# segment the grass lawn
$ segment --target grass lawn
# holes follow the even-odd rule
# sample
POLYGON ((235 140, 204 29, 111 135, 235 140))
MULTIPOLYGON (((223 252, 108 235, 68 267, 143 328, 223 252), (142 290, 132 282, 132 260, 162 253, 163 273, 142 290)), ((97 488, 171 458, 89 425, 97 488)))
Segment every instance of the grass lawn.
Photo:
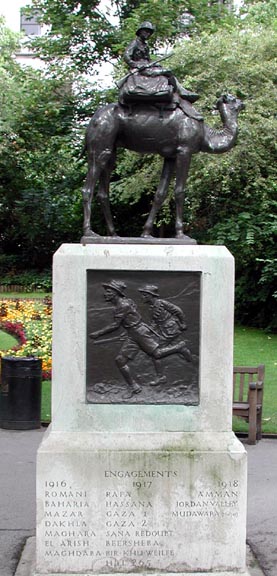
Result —
POLYGON ((16 292, 1 292, 0 295, 0 300, 10 299, 14 298, 21 299, 42 299, 46 297, 51 297, 51 293, 47 292, 40 292, 37 291, 33 292, 24 292, 20 293, 16 292))
POLYGON ((0 349, 3 351, 8 350, 13 347, 16 346, 17 342, 17 340, 11 335, 1 330, 0 331, 0 349))
MULTIPOLYGON (((264 396, 263 419, 263 433, 277 433, 277 335, 266 334, 261 330, 236 326, 235 331, 234 356, 234 365, 243 365, 256 366, 259 364, 265 364, 265 381, 264 396)), ((49 380, 42 383, 42 402, 41 417, 44 422, 50 421, 51 417, 51 383, 49 380)), ((3 331, 0 331, 0 350, 7 350, 11 347, 16 344, 16 339, 3 331)), ((16 294, 11 293, 7 294, 7 298, 43 298, 50 293, 32 293, 16 294)), ((248 430, 248 424, 241 419, 234 417, 233 424, 234 430, 243 432, 248 430)))
POLYGON ((50 422, 51 420, 51 382, 50 380, 46 380, 42 382, 42 390, 41 411, 41 418, 42 422, 50 422))

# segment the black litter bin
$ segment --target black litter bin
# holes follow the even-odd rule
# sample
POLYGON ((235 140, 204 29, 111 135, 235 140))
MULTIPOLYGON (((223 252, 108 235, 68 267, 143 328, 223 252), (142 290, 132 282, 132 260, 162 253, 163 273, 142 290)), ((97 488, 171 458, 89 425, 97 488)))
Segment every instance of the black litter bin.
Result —
POLYGON ((7 429, 24 430, 40 428, 41 422, 41 393, 42 363, 41 359, 32 357, 2 357, 1 362, 0 412, 0 427, 7 429))

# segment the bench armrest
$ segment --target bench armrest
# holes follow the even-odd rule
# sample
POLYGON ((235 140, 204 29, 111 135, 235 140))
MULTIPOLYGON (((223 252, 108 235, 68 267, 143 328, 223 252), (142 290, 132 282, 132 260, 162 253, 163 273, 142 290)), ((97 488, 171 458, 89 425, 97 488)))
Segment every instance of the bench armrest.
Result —
POLYGON ((263 388, 263 381, 258 381, 256 382, 251 382, 249 385, 249 390, 259 390, 263 388))

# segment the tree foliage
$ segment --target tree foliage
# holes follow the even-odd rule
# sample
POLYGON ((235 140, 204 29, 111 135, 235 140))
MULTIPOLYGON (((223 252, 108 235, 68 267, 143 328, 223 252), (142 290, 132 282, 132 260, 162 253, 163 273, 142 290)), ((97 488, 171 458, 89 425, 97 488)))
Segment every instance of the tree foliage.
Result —
POLYGON ((276 262, 276 234, 277 230, 276 209, 277 172, 276 153, 277 118, 276 78, 277 30, 274 21, 277 9, 272 7, 272 26, 257 24, 256 15, 262 6, 257 4, 235 30, 221 31, 212 37, 203 37, 199 43, 190 45, 185 66, 186 78, 203 96, 203 112, 207 117, 211 97, 216 97, 220 91, 229 91, 241 97, 246 105, 246 110, 239 118, 240 131, 236 148, 228 154, 218 157, 204 156, 195 160, 188 187, 188 196, 194 204, 194 213, 190 216, 193 227, 200 240, 209 243, 225 244, 236 258, 236 313, 241 322, 276 328, 276 316, 272 313, 276 306, 276 262), (200 60, 202 54, 201 71, 197 64, 200 60))
POLYGON ((30 14, 35 13, 40 15, 40 21, 48 26, 47 33, 41 37, 36 38, 32 43, 33 47, 38 50, 40 55, 49 62, 61 63, 61 58, 65 66, 74 68, 83 73, 95 73, 95 65, 117 57, 121 55, 126 45, 133 37, 138 26, 142 21, 149 20, 154 21, 156 28, 156 35, 150 40, 159 47, 165 43, 172 44, 180 34, 194 34, 205 29, 212 32, 234 20, 232 12, 219 3, 210 3, 205 0, 118 0, 111 2, 111 8, 103 7, 103 3, 99 0, 32 0, 29 10, 30 14))
POLYGON ((5 43, 6 49, 2 54, 0 64, 0 79, 3 90, 1 97, 0 130, 0 253, 8 255, 12 254, 22 267, 36 265, 42 267, 49 263, 53 251, 65 238, 73 240, 81 220, 81 206, 79 215, 76 206, 80 205, 79 190, 82 179, 79 169, 73 161, 76 150, 74 143, 78 138, 74 121, 77 103, 72 92, 68 76, 64 78, 49 77, 42 72, 19 66, 13 58, 14 50, 17 46, 17 38, 9 33, 2 23, 0 30, 0 44, 5 43))
POLYGON ((33 40, 32 45, 46 61, 86 73, 91 73, 96 65, 112 56, 112 47, 115 31, 107 16, 99 8, 100 0, 84 0, 80 2, 73 0, 33 0, 32 4, 26 12, 39 14, 40 21, 48 27, 44 35, 33 40))

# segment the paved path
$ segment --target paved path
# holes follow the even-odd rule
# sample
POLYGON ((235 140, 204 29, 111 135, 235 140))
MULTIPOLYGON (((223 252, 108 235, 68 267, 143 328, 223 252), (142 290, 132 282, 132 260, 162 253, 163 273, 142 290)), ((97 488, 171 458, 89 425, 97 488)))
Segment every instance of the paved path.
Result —
POLYGON ((245 445, 248 453, 248 509, 247 540, 258 560, 266 576, 277 576, 277 439, 264 439, 255 446, 245 445))
POLYGON ((0 553, 0 576, 13 576, 23 547, 28 536, 35 534, 35 465, 36 451, 45 429, 26 431, 7 431, 0 429, 0 553))
MULTIPOLYGON (((45 429, 28 431, 7 431, 0 429, 0 535, 0 576, 13 576, 26 538, 35 534, 35 463, 36 451, 45 429)), ((277 576, 277 440, 265 439, 255 446, 246 446, 248 453, 248 522, 247 535, 248 541, 258 560, 266 576, 277 576)))

